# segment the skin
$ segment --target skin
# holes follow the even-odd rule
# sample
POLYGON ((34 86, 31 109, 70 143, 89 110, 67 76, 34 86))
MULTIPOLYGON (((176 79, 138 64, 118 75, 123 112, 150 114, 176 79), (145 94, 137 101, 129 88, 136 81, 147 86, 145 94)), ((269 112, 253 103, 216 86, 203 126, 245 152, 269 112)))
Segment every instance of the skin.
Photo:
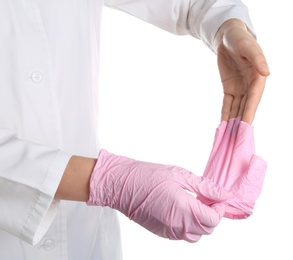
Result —
POLYGON ((62 200, 68 200, 86 202, 89 198, 89 187, 91 174, 93 170, 97 160, 93 158, 90 158, 78 156, 72 156, 69 161, 62 178, 56 193, 55 195, 55 199, 62 200))
POLYGON ((224 95, 221 115, 221 119, 226 121, 234 117, 242 116, 242 120, 252 125, 256 111, 263 93, 267 77, 270 73, 269 68, 263 53, 255 38, 251 35, 246 26, 241 20, 232 19, 225 22, 220 28, 216 36, 214 46, 215 50, 217 50, 218 66, 223 87, 224 95))
MULTIPOLYGON (((222 115, 221 119, 226 121, 230 118, 234 118, 238 116, 242 116, 242 120, 252 125, 252 123, 265 86, 266 78, 269 74, 268 65, 261 49, 253 36, 248 31, 244 23, 240 20, 232 19, 227 21, 220 27, 215 38, 214 47, 217 51, 218 61, 218 65, 224 92, 224 96, 222 110, 222 115)), ((72 156, 66 168, 54 198, 61 200, 87 201, 89 197, 89 187, 91 174, 98 159, 78 156, 72 156)))

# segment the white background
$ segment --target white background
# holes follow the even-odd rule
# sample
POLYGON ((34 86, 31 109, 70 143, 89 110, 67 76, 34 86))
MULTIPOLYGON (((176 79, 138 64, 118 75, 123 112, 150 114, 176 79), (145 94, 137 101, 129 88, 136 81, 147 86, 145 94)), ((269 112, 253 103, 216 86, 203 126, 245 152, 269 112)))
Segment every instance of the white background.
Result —
MULTIPOLYGON (((215 130, 219 123, 222 98, 222 90, 216 63, 216 56, 200 41, 188 36, 175 36, 123 13, 105 8, 103 23, 101 54, 100 119, 100 141, 102 146, 111 152, 141 160, 178 165, 188 169, 198 175, 202 175, 211 149, 215 130)), ((157 237, 120 214, 124 260, 156 260, 160 259, 177 260, 202 259, 206 260, 223 259, 227 260, 268 259, 293 260, 293 245, 292 180, 293 168, 292 137, 293 133, 292 114, 293 110, 292 85, 292 13, 287 1, 262 1, 248 0, 243 2, 248 5, 258 40, 266 56, 270 66, 271 74, 267 81, 266 88, 254 122, 256 153, 266 159, 268 166, 263 190, 257 202, 253 215, 245 220, 235 220, 223 219, 212 235, 203 237, 198 243, 189 243, 181 241, 172 241, 157 237)))

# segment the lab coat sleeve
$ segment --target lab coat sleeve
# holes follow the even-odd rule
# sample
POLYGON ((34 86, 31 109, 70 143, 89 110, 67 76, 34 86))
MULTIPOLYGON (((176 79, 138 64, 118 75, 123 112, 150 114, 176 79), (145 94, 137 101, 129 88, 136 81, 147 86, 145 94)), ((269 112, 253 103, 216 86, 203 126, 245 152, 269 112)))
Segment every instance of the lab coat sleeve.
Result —
POLYGON ((35 244, 40 240, 47 230, 53 220, 58 208, 58 201, 54 200, 54 195, 63 174, 65 168, 71 155, 65 152, 49 147, 26 141, 20 139, 12 131, 5 129, 0 129, 0 224, 0 228, 17 237, 31 244, 35 244))
POLYGON ((242 20, 247 26, 253 35, 255 35, 250 17, 249 16, 248 9, 240 0, 105 0, 105 5, 128 13, 174 34, 183 35, 188 34, 202 40, 214 52, 213 45, 214 38, 221 24, 227 20, 234 18, 242 20))

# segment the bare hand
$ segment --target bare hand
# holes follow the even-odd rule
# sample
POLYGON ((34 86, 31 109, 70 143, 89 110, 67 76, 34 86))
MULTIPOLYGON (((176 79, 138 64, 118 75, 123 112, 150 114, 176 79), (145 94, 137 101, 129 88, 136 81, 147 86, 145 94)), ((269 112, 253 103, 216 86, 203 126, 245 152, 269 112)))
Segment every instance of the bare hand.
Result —
POLYGON ((252 124, 255 114, 263 93, 267 76, 270 74, 265 57, 255 38, 250 33, 243 22, 235 19, 232 19, 225 22, 220 28, 216 36, 215 43, 215 47, 217 51, 219 70, 224 92, 223 104, 221 114, 221 119, 227 121, 231 118, 241 116, 243 121, 252 124))

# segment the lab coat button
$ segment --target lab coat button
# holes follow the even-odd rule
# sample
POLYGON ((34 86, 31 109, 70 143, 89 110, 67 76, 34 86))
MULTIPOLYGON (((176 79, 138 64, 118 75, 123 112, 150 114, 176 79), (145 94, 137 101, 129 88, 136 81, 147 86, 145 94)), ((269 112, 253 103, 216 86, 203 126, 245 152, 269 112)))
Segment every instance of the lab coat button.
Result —
POLYGON ((42 245, 40 246, 45 250, 52 250, 54 248, 55 244, 54 240, 52 239, 46 239, 42 245))
POLYGON ((30 77, 33 82, 37 84, 42 82, 43 81, 43 77, 42 73, 38 72, 33 72, 30 77))

